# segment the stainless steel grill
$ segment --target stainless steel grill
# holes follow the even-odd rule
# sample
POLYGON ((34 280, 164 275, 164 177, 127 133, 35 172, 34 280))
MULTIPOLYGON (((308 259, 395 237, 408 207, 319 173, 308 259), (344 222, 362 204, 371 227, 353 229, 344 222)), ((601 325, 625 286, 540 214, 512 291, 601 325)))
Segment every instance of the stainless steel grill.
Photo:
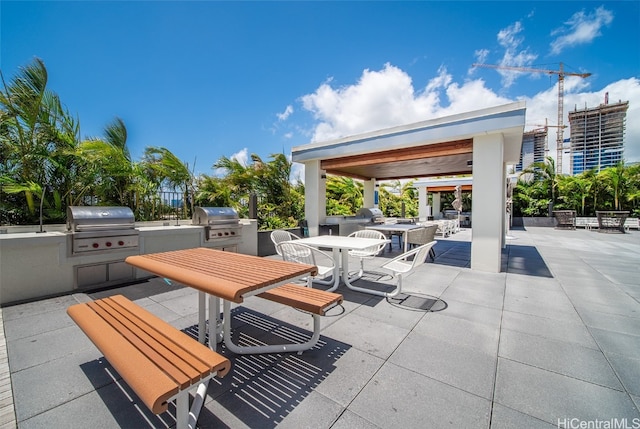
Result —
POLYGON ((135 228, 133 212, 127 207, 72 206, 68 206, 67 211, 67 229, 71 237, 71 254, 75 255, 102 252, 111 252, 119 250, 139 248, 139 233, 135 228))
POLYGON ((225 245, 237 245, 241 242, 242 229, 237 212, 233 208, 227 207, 195 207, 192 219, 192 224, 205 226, 205 239, 210 242, 219 241, 225 245))
POLYGON ((357 212, 357 217, 361 218, 361 222, 368 223, 384 223, 384 218, 382 213, 380 209, 376 208, 362 208, 357 212))

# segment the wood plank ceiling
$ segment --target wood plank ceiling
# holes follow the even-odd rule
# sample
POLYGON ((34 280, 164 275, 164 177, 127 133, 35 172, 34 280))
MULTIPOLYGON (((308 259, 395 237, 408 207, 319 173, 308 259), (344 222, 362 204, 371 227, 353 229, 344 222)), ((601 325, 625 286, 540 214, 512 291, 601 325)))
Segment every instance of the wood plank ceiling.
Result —
POLYGON ((330 174, 350 177, 363 180, 374 178, 378 180, 390 180, 462 174, 472 174, 473 139, 466 139, 454 141, 364 154, 321 160, 321 168, 330 174))

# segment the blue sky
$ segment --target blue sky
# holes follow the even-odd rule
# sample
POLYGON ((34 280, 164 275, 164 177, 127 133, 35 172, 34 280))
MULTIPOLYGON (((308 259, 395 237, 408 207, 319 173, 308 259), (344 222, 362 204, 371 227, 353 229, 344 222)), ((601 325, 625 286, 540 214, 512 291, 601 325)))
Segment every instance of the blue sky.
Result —
MULTIPOLYGON (((135 160, 140 158, 146 146, 165 146, 200 173, 213 174, 212 164, 222 156, 244 159, 253 152, 267 160, 272 153, 291 153, 291 147, 524 99, 527 103, 527 124, 557 123, 557 77, 539 73, 508 73, 503 70, 471 68, 477 62, 557 70, 562 61, 567 72, 591 72, 590 78, 567 77, 565 84, 565 112, 585 106, 597 107, 608 91, 610 102, 631 101, 627 117, 626 160, 640 162, 640 1, 593 2, 586 1, 362 2, 72 1, 0 1, 1 34, 0 67, 6 80, 37 56, 45 61, 49 75, 49 88, 59 94, 68 109, 79 117, 83 136, 101 137, 103 128, 117 116, 123 119, 129 132, 128 144, 135 160)), ((555 155, 555 127, 549 132, 551 154, 555 155)))

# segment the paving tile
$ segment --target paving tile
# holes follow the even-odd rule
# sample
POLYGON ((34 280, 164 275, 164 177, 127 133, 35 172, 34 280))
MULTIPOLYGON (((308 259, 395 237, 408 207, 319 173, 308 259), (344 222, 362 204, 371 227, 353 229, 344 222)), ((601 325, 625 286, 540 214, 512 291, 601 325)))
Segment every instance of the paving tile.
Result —
POLYGON ((351 313, 346 315, 326 328, 322 333, 326 336, 345 343, 371 354, 384 359, 388 358, 409 332, 409 330, 386 324, 376 320, 351 313))
POLYGON ((333 359, 326 359, 326 353, 322 361, 322 368, 308 362, 322 358, 314 355, 315 352, 306 352, 299 356, 295 354, 250 355, 233 358, 231 372, 216 385, 214 393, 210 385, 209 392, 215 399, 207 402, 206 407, 212 415, 206 415, 199 420, 199 427, 217 427, 224 426, 208 419, 223 419, 225 425, 230 427, 269 428, 278 426, 292 414, 291 424, 297 424, 301 413, 307 413, 314 409, 311 413, 325 414, 324 417, 314 416, 309 422, 318 421, 323 423, 318 427, 329 427, 342 411, 344 407, 315 391, 318 386, 332 370, 333 359))
POLYGON ((335 423, 331 427, 331 429, 379 429, 380 427, 375 425, 364 418, 348 410, 345 410, 335 423))
POLYGON ((500 338, 499 356, 505 358, 543 369, 622 391, 622 386, 602 352, 594 349, 570 344, 560 341, 509 330, 503 329, 500 338))
POLYGON ((451 317, 442 312, 429 314, 418 323, 414 329, 413 332, 456 345, 460 345, 481 351, 489 355, 497 355, 499 335, 499 328, 462 319, 455 317, 451 317))
POLYGON ((194 313, 198 311, 198 298, 197 294, 177 294, 177 296, 171 298, 158 300, 157 301, 170 310, 175 313, 181 316, 187 316, 194 313))
POLYGON ((626 390, 631 394, 638 396, 640 396, 640 359, 634 359, 619 355, 613 354, 607 354, 608 358, 623 384, 626 390))
POLYGON ((491 429, 553 429, 558 429, 557 425, 548 423, 531 416, 519 412, 496 403, 494 403, 492 412, 491 423, 491 429))
POLYGON ((6 336, 7 341, 12 341, 17 339, 26 338, 74 325, 73 321, 66 313, 66 311, 58 310, 42 313, 35 313, 26 318, 16 318, 4 321, 6 336))
POLYGON ((610 420, 614 418, 640 418, 638 411, 627 394, 622 392, 593 384, 502 358, 499 358, 496 382, 495 402, 529 415, 552 424, 557 424, 558 419, 570 418, 577 418, 585 421, 604 420, 610 420))
POLYGON ((501 325, 502 311, 499 309, 478 305, 471 304, 466 302, 453 299, 447 299, 445 302, 447 307, 439 313, 450 317, 454 317, 472 322, 486 325, 497 328, 501 325))
POLYGON ((461 428, 487 428, 489 424, 490 410, 490 401, 468 393, 414 372, 391 364, 385 364, 350 405, 349 410, 381 428, 440 428, 444 427, 461 428))
POLYGON ((503 311, 503 319, 502 328, 525 333, 532 335, 536 335, 551 339, 554 339, 596 349, 598 348, 586 327, 582 324, 567 322, 530 315, 507 311, 503 311))
POLYGON ((640 410, 640 396, 631 395, 631 397, 636 406, 637 409, 640 410))
POLYGON ((315 429, 313 428, 321 429, 330 427, 338 419, 344 408, 320 394, 315 392, 312 392, 276 426, 280 429, 285 429, 289 428, 294 429, 304 428, 315 429))
POLYGON ((388 361, 390 362, 460 389, 487 399, 491 399, 493 394, 493 382, 495 374, 496 360, 496 354, 488 354, 476 349, 418 334, 412 332, 407 339, 402 343, 388 361))
POLYGON ((84 349, 96 349, 93 344, 82 332, 77 326, 73 325, 68 327, 30 337, 8 342, 8 354, 11 373, 38 365, 66 356, 71 353, 84 349))
POLYGON ((587 326, 615 332, 637 335, 640 331, 640 318, 629 317, 580 309, 577 310, 587 326))
POLYGON ((640 319, 640 303, 627 296, 625 296, 615 301, 609 296, 607 300, 598 302, 588 301, 574 298, 572 299, 576 309, 580 312, 585 311, 603 313, 640 319))
POLYGON ((77 303, 76 299, 71 294, 59 297, 41 300, 18 305, 3 307, 3 319, 5 323, 11 320, 21 318, 28 318, 38 314, 54 312, 62 310, 66 310, 69 306, 77 303))
POLYGON ((106 385, 114 382, 114 378, 119 379, 119 375, 104 359, 98 350, 82 350, 59 359, 29 368, 12 374, 12 381, 15 387, 14 395, 17 420, 22 421, 84 395, 106 385), (56 374, 56 383, 45 382, 53 374, 56 374), (38 389, 30 389, 29 386, 38 386, 38 389))
POLYGON ((513 296, 506 296, 504 303, 504 309, 513 312, 525 314, 575 323, 583 323, 573 306, 569 303, 561 304, 551 298, 544 302, 540 300, 532 300, 527 297, 513 296))
POLYGON ((496 293, 495 291, 484 289, 482 285, 476 285, 471 283, 464 286, 456 284, 451 286, 444 291, 440 298, 446 301, 454 299, 455 300, 465 302, 471 304, 485 306, 498 309, 502 309, 504 297, 500 294, 496 293))
POLYGON ((590 331, 601 349, 606 353, 616 353, 631 358, 640 359, 640 336, 594 328, 590 328, 590 331))
POLYGON ((354 314, 369 318, 398 327, 410 330, 425 316, 426 312, 421 312, 413 311, 392 305, 384 299, 372 307, 364 306, 360 306, 353 311, 354 314))
POLYGON ((327 360, 333 362, 331 369, 326 371, 326 376, 315 390, 319 393, 329 398, 333 401, 343 406, 347 406, 380 368, 385 361, 355 348, 350 348, 340 351, 332 350, 330 356, 317 355, 310 358, 305 353, 302 355, 304 359, 313 364, 326 365, 327 360))
POLYGON ((150 412, 128 387, 117 385, 113 383, 23 421, 19 422, 20 429, 48 429, 55 428, 84 429, 88 427, 95 429, 134 428, 138 429, 168 427, 175 424, 175 419, 168 413, 157 416, 150 412))

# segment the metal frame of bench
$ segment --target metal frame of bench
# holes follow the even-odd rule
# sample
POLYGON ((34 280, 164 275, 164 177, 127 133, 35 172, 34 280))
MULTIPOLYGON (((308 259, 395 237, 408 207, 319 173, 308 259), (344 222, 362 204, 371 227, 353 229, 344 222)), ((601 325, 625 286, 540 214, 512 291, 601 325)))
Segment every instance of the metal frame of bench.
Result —
POLYGON ((294 352, 300 354, 316 345, 320 337, 321 321, 320 316, 324 316, 327 311, 343 302, 343 295, 301 285, 288 283, 258 294, 256 296, 298 309, 311 315, 313 319, 313 332, 309 340, 302 343, 273 344, 258 346, 240 346, 234 343, 231 338, 231 302, 223 299, 223 323, 222 327, 211 310, 219 307, 219 298, 210 295, 209 308, 210 312, 209 317, 210 346, 215 347, 211 337, 212 328, 216 330, 216 338, 220 341, 219 329, 222 329, 224 343, 227 348, 234 353, 239 354, 287 353, 294 352), (215 320, 214 324, 210 323, 215 320))
POLYGON ((223 377, 230 369, 230 361, 147 311, 121 295, 117 295, 95 301, 73 305, 67 309, 67 313, 94 344, 140 399, 153 413, 160 414, 168 410, 168 403, 175 400, 176 404, 176 429, 194 428, 206 394, 209 380, 215 376, 223 377), (189 408, 189 390, 198 385, 191 410, 189 408))

